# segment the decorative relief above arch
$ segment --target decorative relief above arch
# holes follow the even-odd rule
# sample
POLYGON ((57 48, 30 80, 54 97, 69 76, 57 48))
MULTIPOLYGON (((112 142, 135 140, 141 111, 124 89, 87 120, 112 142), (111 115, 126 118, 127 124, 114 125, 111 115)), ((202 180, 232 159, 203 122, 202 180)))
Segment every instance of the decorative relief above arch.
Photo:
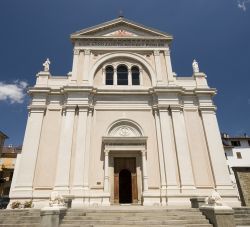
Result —
POLYGON ((114 128, 109 134, 109 136, 114 137, 137 137, 141 136, 141 133, 136 129, 130 126, 126 125, 121 125, 119 126, 114 128))
POLYGON ((130 120, 121 120, 117 121, 111 125, 108 131, 107 136, 112 137, 139 137, 143 136, 143 135, 141 127, 134 122, 130 120))
POLYGON ((116 149, 120 150, 124 150, 124 148, 127 150, 145 150, 145 149, 147 138, 144 134, 142 128, 135 122, 131 120, 125 119, 121 119, 111 124, 111 125, 107 131, 106 136, 102 137, 102 139, 106 149, 110 150, 112 147, 112 150, 116 149), (126 147, 123 146, 126 145, 126 147))

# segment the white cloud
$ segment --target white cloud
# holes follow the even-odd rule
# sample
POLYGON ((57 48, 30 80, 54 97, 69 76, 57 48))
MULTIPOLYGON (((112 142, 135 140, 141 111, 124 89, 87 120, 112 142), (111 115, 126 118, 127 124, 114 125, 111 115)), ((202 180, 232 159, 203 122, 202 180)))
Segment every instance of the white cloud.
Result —
POLYGON ((27 88, 28 84, 24 81, 19 81, 17 80, 10 84, 9 84, 2 82, 0 82, 0 101, 10 101, 11 104, 16 103, 23 103, 25 95, 25 89, 27 88))
POLYGON ((247 8, 246 4, 250 3, 250 0, 237 0, 238 5, 237 3, 239 9, 243 9, 241 10, 245 11, 247 10, 247 8))

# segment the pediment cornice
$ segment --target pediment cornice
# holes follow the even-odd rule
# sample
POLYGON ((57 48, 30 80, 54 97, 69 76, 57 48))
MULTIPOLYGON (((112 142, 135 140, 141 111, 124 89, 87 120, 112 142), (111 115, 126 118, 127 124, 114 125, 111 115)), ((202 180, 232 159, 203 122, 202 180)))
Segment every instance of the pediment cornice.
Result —
POLYGON ((91 27, 76 32, 71 35, 71 38, 73 42, 80 39, 91 39, 95 38, 110 39, 146 39, 161 39, 166 41, 170 41, 173 39, 172 35, 159 31, 159 30, 142 25, 135 22, 122 17, 119 17, 119 18, 91 27))

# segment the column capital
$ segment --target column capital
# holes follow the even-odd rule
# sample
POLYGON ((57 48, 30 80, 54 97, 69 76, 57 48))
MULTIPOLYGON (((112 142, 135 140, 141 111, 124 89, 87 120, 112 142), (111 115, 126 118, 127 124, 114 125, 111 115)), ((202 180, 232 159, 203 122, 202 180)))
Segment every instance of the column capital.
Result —
POLYGON ((88 112, 88 105, 79 105, 78 107, 78 111, 81 112, 88 112))
POLYGON ((63 106, 63 111, 68 112, 75 112, 75 110, 77 106, 75 105, 67 105, 67 104, 63 106))
POLYGON ((153 105, 152 108, 153 113, 154 115, 158 114, 159 110, 157 105, 153 105))
POLYGON ((109 155, 110 150, 106 149, 104 150, 105 156, 109 155))
POLYGON ((146 148, 145 150, 141 150, 141 152, 142 156, 146 156, 147 152, 146 148))
POLYGON ((160 55, 160 51, 158 50, 154 50, 153 54, 154 52, 154 56, 159 56, 160 55))
POLYGON ((90 49, 85 49, 84 52, 85 55, 90 55, 91 51, 90 49))
POLYGON ((158 105, 159 112, 168 112, 169 110, 170 105, 166 105, 164 104, 162 105, 158 105))
POLYGON ((93 114, 94 110, 94 105, 89 105, 88 108, 88 112, 89 114, 93 114))
POLYGON ((73 52, 74 55, 79 55, 80 53, 80 49, 74 49, 73 52))
POLYGON ((199 110, 203 113, 214 113, 214 115, 217 109, 216 106, 212 105, 214 106, 199 106, 199 110))
POLYGON ((31 105, 27 108, 30 114, 31 113, 45 113, 45 112, 47 108, 47 106, 45 105, 31 105))
POLYGON ((171 112, 180 112, 182 110, 182 106, 178 104, 174 105, 170 105, 169 107, 171 110, 171 112))
POLYGON ((165 50, 164 53, 165 56, 170 56, 171 51, 170 50, 169 48, 165 50))

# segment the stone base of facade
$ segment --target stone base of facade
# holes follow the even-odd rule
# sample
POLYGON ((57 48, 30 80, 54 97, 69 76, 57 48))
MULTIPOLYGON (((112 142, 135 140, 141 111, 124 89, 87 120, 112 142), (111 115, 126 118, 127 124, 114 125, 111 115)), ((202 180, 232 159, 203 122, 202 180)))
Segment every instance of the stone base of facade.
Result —
MULTIPOLYGON (((190 198, 197 196, 207 197, 210 193, 212 189, 201 189, 185 190, 180 193, 180 190, 174 189, 176 190, 149 191, 142 193, 141 203, 132 205, 151 206, 174 206, 191 207, 190 198)), ((118 204, 112 204, 111 196, 110 193, 101 192, 99 193, 95 193, 91 191, 86 191, 81 195, 64 195, 62 194, 65 198, 69 207, 75 208, 94 207, 101 206, 105 206, 120 205, 118 204)), ((33 191, 33 195, 31 198, 30 193, 25 194, 23 191, 20 195, 18 190, 16 194, 14 190, 12 193, 10 202, 8 208, 12 208, 11 207, 12 202, 17 201, 23 202, 32 200, 34 208, 41 208, 49 206, 49 200, 51 192, 49 189, 45 191, 33 191)), ((236 192, 234 189, 226 188, 222 188, 218 191, 226 204, 232 207, 237 207, 241 205, 236 192)))

